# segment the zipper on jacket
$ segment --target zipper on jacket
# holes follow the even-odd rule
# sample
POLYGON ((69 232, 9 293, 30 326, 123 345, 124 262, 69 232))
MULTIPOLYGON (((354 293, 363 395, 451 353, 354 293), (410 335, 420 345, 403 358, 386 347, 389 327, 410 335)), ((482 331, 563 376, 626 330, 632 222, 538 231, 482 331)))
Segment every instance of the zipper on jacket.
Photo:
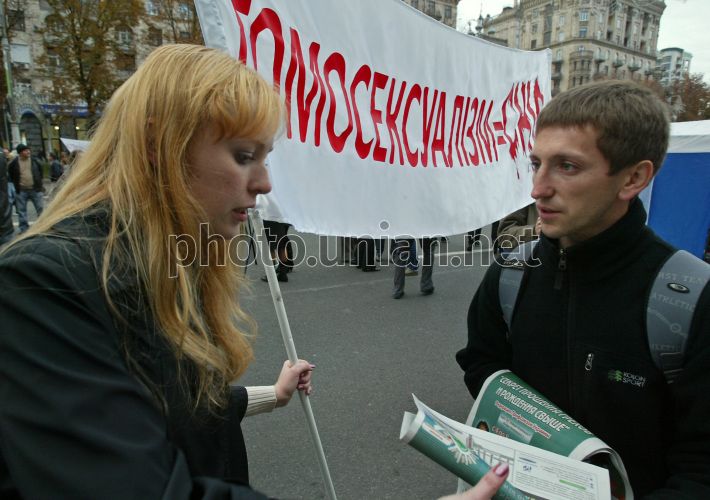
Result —
POLYGON ((567 269, 566 254, 564 249, 559 249, 559 255, 558 266, 555 274, 554 287, 555 290, 561 290, 563 281, 564 275, 567 269))
POLYGON ((594 353, 588 353, 586 358, 585 367, 584 367, 586 371, 591 371, 593 365, 594 353))

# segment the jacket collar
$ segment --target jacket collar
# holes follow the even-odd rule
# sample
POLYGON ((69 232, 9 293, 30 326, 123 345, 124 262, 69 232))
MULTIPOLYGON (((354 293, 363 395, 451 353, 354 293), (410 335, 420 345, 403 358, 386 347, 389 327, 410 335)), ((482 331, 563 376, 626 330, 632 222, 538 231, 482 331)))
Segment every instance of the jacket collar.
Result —
MULTIPOLYGON (((585 241, 564 249, 569 271, 590 279, 602 277, 614 272, 625 265, 632 256, 637 243, 643 233, 647 230, 645 224, 647 216, 642 202, 637 197, 630 203, 628 212, 613 225, 599 234, 585 241)), ((561 254, 559 240, 546 238, 543 233, 541 237, 541 249, 544 262, 553 261, 556 267, 561 254)))

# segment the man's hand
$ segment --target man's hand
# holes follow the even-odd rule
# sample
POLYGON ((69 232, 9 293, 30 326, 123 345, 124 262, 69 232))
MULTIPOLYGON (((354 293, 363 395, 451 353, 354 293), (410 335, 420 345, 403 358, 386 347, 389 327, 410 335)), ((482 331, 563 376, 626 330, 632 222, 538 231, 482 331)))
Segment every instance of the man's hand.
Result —
POLYGON ((303 391, 308 395, 312 394, 313 389, 311 385, 311 375, 312 371, 315 366, 304 360, 299 360, 293 367, 289 361, 285 361, 275 386, 275 391, 277 400, 276 407, 285 406, 290 400, 293 394, 296 389, 303 391))

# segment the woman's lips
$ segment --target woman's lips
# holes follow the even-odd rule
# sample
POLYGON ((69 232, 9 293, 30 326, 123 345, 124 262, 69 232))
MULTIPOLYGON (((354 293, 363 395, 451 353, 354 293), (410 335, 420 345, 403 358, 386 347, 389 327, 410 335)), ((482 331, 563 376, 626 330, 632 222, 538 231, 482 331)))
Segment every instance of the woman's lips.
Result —
POLYGON ((241 222, 245 222, 248 218, 247 211, 246 209, 236 209, 232 210, 232 212, 237 219, 237 220, 241 222))

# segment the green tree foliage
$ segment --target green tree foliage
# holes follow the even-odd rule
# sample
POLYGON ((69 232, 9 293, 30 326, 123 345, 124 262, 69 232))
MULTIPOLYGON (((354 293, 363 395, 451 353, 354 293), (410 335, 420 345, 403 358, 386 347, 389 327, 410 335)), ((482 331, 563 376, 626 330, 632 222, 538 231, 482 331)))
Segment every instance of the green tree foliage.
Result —
POLYGON ((45 26, 41 29, 47 52, 37 61, 54 83, 50 92, 54 101, 69 104, 86 103, 91 118, 95 118, 103 105, 125 78, 130 67, 131 58, 135 61, 131 45, 121 34, 132 36, 132 29, 144 12, 142 0, 45 0, 52 10, 45 20, 45 26))

